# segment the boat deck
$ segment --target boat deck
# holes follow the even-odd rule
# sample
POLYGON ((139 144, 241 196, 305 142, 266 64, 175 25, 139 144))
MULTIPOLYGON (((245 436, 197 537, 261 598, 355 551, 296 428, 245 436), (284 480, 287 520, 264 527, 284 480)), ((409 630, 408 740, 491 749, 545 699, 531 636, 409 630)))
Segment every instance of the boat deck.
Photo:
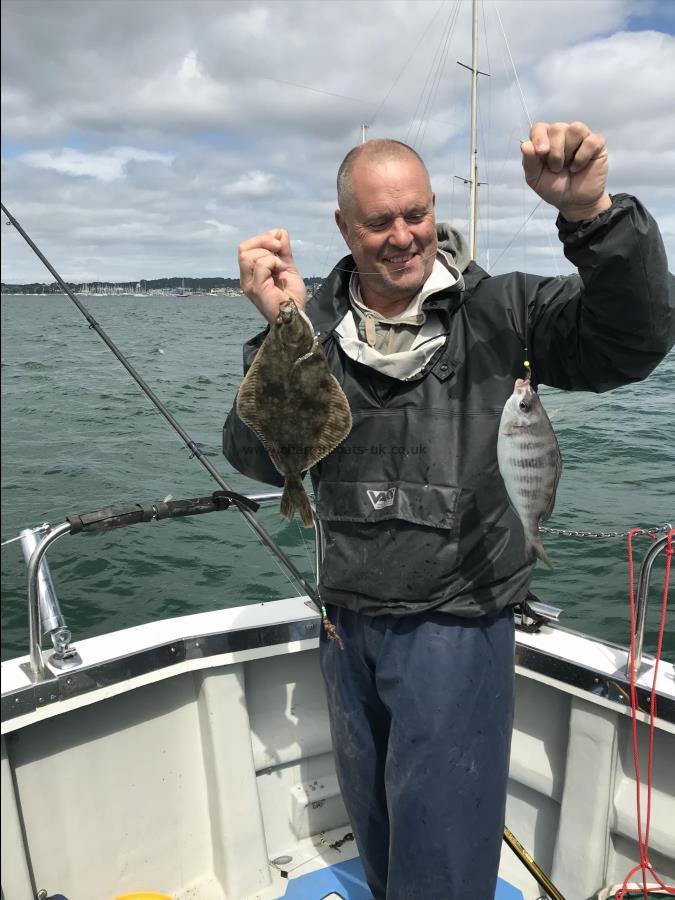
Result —
MULTIPOLYGON (((278 900, 372 900, 372 894, 367 885, 362 865, 358 857, 293 878, 289 878, 288 889, 278 900)), ((523 900, 522 892, 503 880, 499 878, 494 900, 523 900)))

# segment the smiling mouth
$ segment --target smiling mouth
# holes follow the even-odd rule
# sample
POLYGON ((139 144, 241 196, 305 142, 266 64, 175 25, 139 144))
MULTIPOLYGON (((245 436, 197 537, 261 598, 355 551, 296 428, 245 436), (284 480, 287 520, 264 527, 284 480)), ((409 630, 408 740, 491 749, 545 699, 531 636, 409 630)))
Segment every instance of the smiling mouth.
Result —
POLYGON ((387 265, 394 265, 405 266, 417 256, 417 252, 402 254, 385 256, 383 260, 387 265))

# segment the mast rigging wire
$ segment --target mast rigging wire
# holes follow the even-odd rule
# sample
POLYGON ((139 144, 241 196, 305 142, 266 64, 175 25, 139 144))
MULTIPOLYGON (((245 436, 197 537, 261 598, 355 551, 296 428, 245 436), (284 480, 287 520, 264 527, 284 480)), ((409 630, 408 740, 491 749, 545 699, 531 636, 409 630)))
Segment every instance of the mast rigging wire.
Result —
POLYGON ((435 74, 420 121, 413 145, 417 145, 420 150, 423 146, 429 122, 438 91, 447 62, 448 56, 448 50, 459 16, 460 5, 457 3, 453 10, 453 16, 446 33, 444 42, 438 59, 438 63, 435 74))
POLYGON ((514 61, 511 52, 510 47, 496 2, 493 4, 502 33, 510 61, 513 68, 516 83, 520 96, 521 102, 530 126, 532 127, 533 122, 528 110, 518 76, 514 61))
MULTIPOLYGON (((231 492, 232 490, 202 451, 199 445, 194 442, 106 333, 66 284, 58 273, 15 218, 10 214, 5 205, 0 202, 0 208, 14 227, 50 272, 64 292, 72 301, 88 322, 90 326, 100 337, 173 429, 177 432, 192 454, 222 489, 231 492)), ((327 620, 317 590, 311 586, 250 510, 233 501, 247 522, 258 536, 316 605, 323 617, 325 626, 327 620)))
POLYGON ((438 7, 426 26, 413 50, 406 61, 378 106, 370 121, 369 125, 372 126, 375 120, 381 111, 396 85, 414 56, 434 21, 435 21, 444 5, 445 0, 438 7))
POLYGON ((442 27, 439 40, 426 76, 424 84, 414 111, 412 115, 403 141, 413 147, 427 110, 431 89, 437 66, 442 62, 442 47, 447 35, 452 27, 451 22, 459 6, 459 0, 456 0, 455 5, 451 8, 444 25, 442 27), (419 120, 416 138, 411 138, 413 129, 418 116, 419 120))

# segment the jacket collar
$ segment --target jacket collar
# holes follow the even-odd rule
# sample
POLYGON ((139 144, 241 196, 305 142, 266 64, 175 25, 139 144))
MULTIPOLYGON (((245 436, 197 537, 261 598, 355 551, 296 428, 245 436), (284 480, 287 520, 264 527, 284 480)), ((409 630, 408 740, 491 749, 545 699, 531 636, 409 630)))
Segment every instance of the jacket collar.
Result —
MULTIPOLYGON (((353 257, 349 255, 341 260, 329 275, 319 290, 307 304, 306 312, 321 342, 325 342, 350 309, 349 294, 349 284, 352 273, 356 267, 353 257)), ((424 310, 437 310, 449 318, 461 307, 482 280, 491 277, 474 262, 470 262, 463 272, 465 286, 464 290, 458 291, 451 288, 434 294, 425 300, 423 306, 424 310)))

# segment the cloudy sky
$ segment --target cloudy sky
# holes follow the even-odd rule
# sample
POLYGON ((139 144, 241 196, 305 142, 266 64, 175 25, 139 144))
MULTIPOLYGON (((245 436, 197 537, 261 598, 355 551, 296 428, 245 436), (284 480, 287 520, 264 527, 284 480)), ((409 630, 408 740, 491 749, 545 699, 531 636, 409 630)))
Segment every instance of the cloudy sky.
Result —
MULTIPOLYGON (((411 143, 427 161, 437 197, 438 216, 466 230, 468 213, 469 115, 469 73, 456 62, 470 63, 471 5, 467 0, 72 0, 2 0, 2 200, 68 280, 133 280, 165 276, 237 276, 236 249, 242 239, 272 227, 288 227, 302 274, 323 275, 346 250, 333 221, 336 170, 345 153, 361 139, 361 124, 368 124, 368 137, 393 137, 411 143)), ((610 191, 635 193, 660 222, 672 269, 675 252, 675 2, 665 0, 479 0, 479 68, 491 75, 480 79, 480 218, 478 262, 494 273, 516 269, 544 273, 569 271, 556 242, 553 209, 543 204, 531 215, 537 199, 522 182, 518 141, 529 131, 529 120, 581 120, 606 136, 610 152, 610 191)), ((9 283, 52 280, 13 230, 2 226, 2 280, 9 283)))

